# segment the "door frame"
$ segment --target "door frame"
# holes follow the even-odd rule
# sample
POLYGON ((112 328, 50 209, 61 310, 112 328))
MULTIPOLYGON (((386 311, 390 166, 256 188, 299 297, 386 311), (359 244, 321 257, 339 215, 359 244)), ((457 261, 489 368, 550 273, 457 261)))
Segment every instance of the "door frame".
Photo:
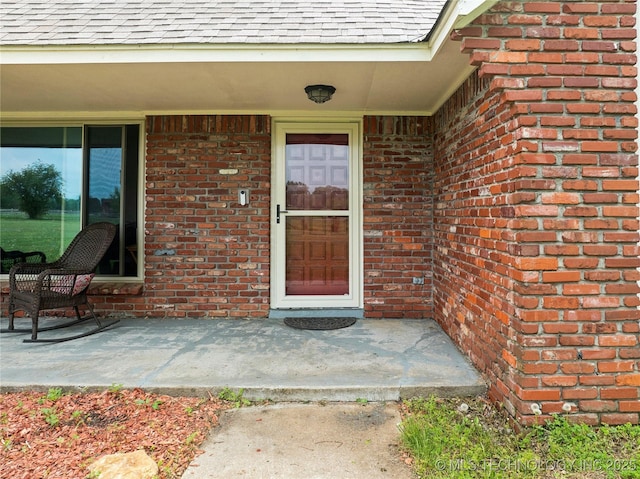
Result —
POLYGON ((362 139, 362 119, 346 118, 274 118, 272 125, 271 211, 270 221, 271 229, 271 265, 270 269, 271 309, 308 309, 363 308, 363 279, 364 275, 363 262, 363 192, 362 159, 363 154, 362 139), (286 205, 284 177, 286 133, 345 133, 349 135, 350 158, 349 226, 350 238, 349 252, 350 262, 350 294, 343 296, 334 295, 318 296, 287 296, 285 290, 286 258, 285 231, 285 221, 276 224, 276 204, 286 205))

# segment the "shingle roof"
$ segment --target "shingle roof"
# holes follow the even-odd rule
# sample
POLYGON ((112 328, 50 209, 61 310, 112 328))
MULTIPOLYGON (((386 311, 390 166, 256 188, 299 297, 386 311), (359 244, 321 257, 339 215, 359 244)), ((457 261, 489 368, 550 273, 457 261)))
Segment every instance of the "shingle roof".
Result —
POLYGON ((263 44, 364 44, 399 43, 421 41, 429 34, 445 5, 447 0, 384 0, 366 1, 344 0, 340 1, 320 0, 311 1, 283 0, 242 1, 170 0, 4 0, 0 2, 0 45, 72 45, 201 44, 232 44, 236 43, 263 44))

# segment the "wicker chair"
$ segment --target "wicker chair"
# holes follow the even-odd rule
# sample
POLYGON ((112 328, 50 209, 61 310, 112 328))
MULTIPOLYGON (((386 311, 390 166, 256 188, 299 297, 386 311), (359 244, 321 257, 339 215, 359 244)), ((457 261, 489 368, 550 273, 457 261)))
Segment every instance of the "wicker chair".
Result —
POLYGON ((18 251, 18 250, 7 251, 0 247, 0 273, 8 273, 14 264, 24 262, 43 263, 46 261, 46 257, 44 253, 39 251, 27 252, 18 251))
POLYGON ((62 342, 94 334, 118 322, 118 320, 102 323, 95 314, 92 306, 88 301, 87 292, 97 266, 112 242, 116 232, 116 225, 102 222, 90 225, 79 232, 59 259, 51 263, 22 263, 12 266, 9 275, 10 288, 9 307, 9 328, 3 332, 31 332, 31 339, 24 342, 62 342), (38 328, 39 311, 68 307, 74 307, 77 319, 46 328, 38 328), (38 332, 62 328, 76 324, 93 318, 97 324, 95 328, 81 334, 59 338, 39 339, 38 332), (32 318, 32 329, 15 329, 14 324, 14 313, 19 310, 23 310, 32 318), (91 315, 82 319, 78 307, 82 305, 87 305, 91 315))

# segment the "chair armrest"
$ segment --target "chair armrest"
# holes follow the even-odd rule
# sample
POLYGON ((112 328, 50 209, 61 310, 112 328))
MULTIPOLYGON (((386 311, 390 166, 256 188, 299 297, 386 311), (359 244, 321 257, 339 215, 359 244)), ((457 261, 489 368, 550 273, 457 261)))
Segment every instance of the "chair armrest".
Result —
POLYGON ((67 269, 47 269, 39 274, 37 282, 41 291, 51 291, 55 293, 62 294, 70 296, 74 296, 82 292, 88 288, 94 276, 94 272, 86 269, 77 269, 73 270, 67 269))
POLYGON ((54 264, 21 263, 12 267, 10 274, 10 288, 19 291, 32 291, 45 295, 50 292, 72 296, 85 290, 89 285, 94 275, 93 271, 85 269, 70 269, 56 268, 54 264))
POLYGON ((18 250, 6 251, 2 250, 0 257, 0 261, 3 263, 1 267, 3 272, 9 272, 14 265, 28 262, 29 263, 39 263, 37 264, 45 263, 46 259, 46 255, 42 252, 38 251, 24 252, 18 250))
POLYGON ((41 264, 45 263, 46 259, 46 255, 42 252, 38 251, 31 251, 33 252, 28 252, 24 253, 24 261, 30 263, 36 263, 41 264))

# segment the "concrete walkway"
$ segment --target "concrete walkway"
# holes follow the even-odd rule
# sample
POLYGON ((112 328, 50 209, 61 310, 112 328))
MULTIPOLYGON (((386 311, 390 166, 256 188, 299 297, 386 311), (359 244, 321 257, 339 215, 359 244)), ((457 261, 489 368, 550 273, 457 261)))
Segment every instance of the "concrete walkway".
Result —
MULTIPOLYGON (((400 462, 397 450, 399 438, 397 426, 400 421, 397 400, 414 396, 465 396, 483 394, 486 388, 482 378, 436 323, 429 320, 359 320, 349 328, 327 331, 298 330, 286 326, 281 319, 250 320, 140 319, 123 319, 120 323, 96 335, 57 344, 26 344, 21 341, 29 334, 0 334, 0 384, 3 391, 34 388, 46 391, 50 387, 100 389, 114 385, 176 395, 215 395, 224 388, 243 389, 243 397, 253 400, 271 399, 278 404, 230 411, 223 414, 220 425, 203 446, 204 453, 195 459, 182 477, 204 479, 237 477, 246 479, 271 478, 407 479, 413 477, 410 468, 400 462)), ((29 326, 30 320, 21 320, 17 326, 29 326)), ((51 331, 40 335, 46 337, 59 333, 51 331)), ((75 326, 74 333, 87 326, 75 326)))

